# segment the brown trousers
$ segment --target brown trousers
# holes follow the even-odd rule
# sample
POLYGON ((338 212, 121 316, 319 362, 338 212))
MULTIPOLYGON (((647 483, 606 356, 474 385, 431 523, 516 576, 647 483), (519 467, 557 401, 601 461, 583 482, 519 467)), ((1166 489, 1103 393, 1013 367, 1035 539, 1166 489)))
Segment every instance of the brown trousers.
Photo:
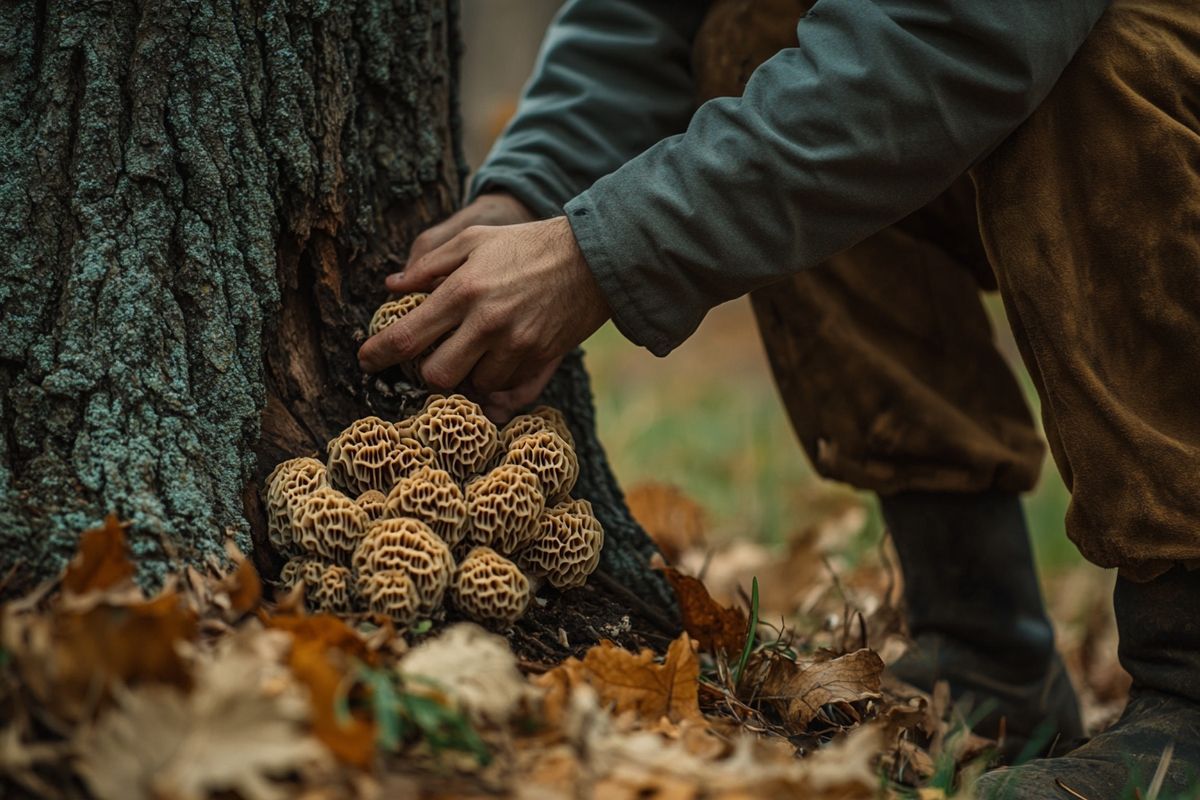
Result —
MULTIPOLYGON (((1088 560, 1145 581, 1179 563, 1200 564, 1200 19, 1191 0, 1115 0, 1041 107, 997 149, 932 204, 814 268, 751 296, 779 388, 799 439, 822 475, 883 493, 911 490, 949 491, 1026 490, 1037 480, 1044 450, 1017 382, 995 347, 979 291, 999 289, 1021 353, 1039 393, 1049 448, 1072 494, 1066 531, 1088 560)), ((782 47, 795 46, 795 22, 810 3, 799 0, 731 0, 716 3, 696 43, 696 70, 704 96, 739 94, 753 67, 782 47)))

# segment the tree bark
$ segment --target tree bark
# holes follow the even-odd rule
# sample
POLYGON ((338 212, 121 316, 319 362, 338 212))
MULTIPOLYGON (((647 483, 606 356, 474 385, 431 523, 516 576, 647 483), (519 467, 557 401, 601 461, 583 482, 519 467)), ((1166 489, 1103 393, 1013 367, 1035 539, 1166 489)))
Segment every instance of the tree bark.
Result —
MULTIPOLYGON (((418 231, 457 206, 464 169, 456 105, 458 46, 455 0, 195 2, 114 0, 103 4, 15 2, 0 8, 0 390, 0 577, 11 572, 0 594, 15 593, 58 571, 75 548, 77 534, 111 510, 133 523, 130 539, 143 579, 152 583, 177 567, 221 558, 228 534, 270 570, 257 487, 277 460, 320 452, 333 434, 364 413, 394 414, 409 397, 380 392, 360 374, 354 355, 372 311, 384 298, 381 277, 418 231)), ((594 435, 586 375, 576 359, 554 383, 584 450, 583 494, 595 502, 610 533, 604 565, 645 596, 667 599, 643 565, 651 546, 625 508, 594 435)))

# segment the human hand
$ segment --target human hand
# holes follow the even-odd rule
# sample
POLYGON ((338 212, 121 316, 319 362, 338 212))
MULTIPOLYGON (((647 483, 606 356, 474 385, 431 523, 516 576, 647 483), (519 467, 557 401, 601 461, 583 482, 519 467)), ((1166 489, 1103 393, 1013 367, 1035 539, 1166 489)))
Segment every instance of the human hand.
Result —
POLYGON ((481 195, 472 202, 442 222, 427 229, 416 238, 411 246, 405 269, 411 266, 418 260, 447 242, 467 228, 476 225, 498 226, 531 222, 537 219, 533 211, 514 196, 505 192, 496 192, 481 195))
POLYGON ((424 290, 441 281, 420 306, 366 342, 358 352, 363 371, 374 372, 417 357, 448 334, 422 362, 422 378, 433 387, 449 390, 469 377, 475 389, 492 396, 493 409, 500 413, 528 394, 533 385, 538 390, 524 403, 534 399, 560 359, 604 323, 612 313, 589 268, 565 217, 497 227, 471 225, 435 249, 412 261, 405 271, 387 278, 387 287, 396 294, 424 290))

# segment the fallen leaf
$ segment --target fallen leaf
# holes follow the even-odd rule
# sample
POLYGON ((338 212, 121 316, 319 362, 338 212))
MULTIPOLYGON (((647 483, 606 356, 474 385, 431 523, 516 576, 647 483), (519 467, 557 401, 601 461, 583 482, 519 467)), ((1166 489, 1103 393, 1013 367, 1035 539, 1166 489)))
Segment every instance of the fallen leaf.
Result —
POLYGON ((272 779, 309 771, 329 758, 305 728, 308 706, 296 684, 286 682, 286 670, 280 662, 289 643, 285 634, 258 631, 226 641, 215 656, 198 664, 195 688, 188 694, 173 687, 157 686, 115 690, 115 705, 103 714, 94 726, 81 729, 76 737, 77 769, 99 800, 153 800, 168 797, 184 800, 231 792, 247 800, 271 800, 295 795, 272 779))
POLYGON ((907 763, 907 772, 921 779, 931 778, 936 773, 936 764, 926 751, 917 746, 912 740, 901 740, 897 745, 897 752, 907 763))
POLYGON ((703 719, 698 703, 699 663, 688 635, 684 633, 670 645, 663 663, 657 663, 655 654, 647 648, 636 654, 622 649, 607 640, 589 650, 581 661, 574 657, 532 681, 547 691, 543 711, 552 726, 562 720, 572 690, 584 683, 596 691, 602 703, 612 707, 616 713, 632 712, 642 719, 653 721, 665 716, 675 723, 686 719, 703 719))
POLYGON ((289 632, 293 640, 288 663, 296 678, 309 689, 314 735, 331 750, 340 761, 361 768, 368 768, 375 756, 376 727, 373 721, 351 714, 344 716, 338 713, 339 697, 356 667, 356 660, 371 665, 377 660, 360 635, 335 616, 326 614, 308 616, 261 616, 268 627, 289 632))
POLYGON ((841 656, 833 657, 819 655, 815 658, 795 661, 773 654, 763 655, 748 672, 743 685, 750 687, 756 700, 765 703, 774 709, 792 730, 801 731, 811 722, 823 705, 836 702, 847 702, 879 697, 884 664, 876 653, 866 648, 841 656))
POLYGON ((69 593, 80 595, 90 592, 103 591, 124 583, 132 578, 135 568, 128 556, 125 533, 128 523, 120 523, 115 514, 109 513, 102 526, 85 531, 81 536, 76 554, 68 565, 62 581, 64 590, 69 593))
POLYGON ((178 594, 169 590, 150 600, 124 604, 102 601, 83 611, 58 607, 43 615, 3 615, 3 647, 12 655, 23 682, 44 705, 66 720, 82 719, 97 702, 105 699, 115 684, 164 683, 180 687, 190 686, 189 671, 179 650, 180 643, 194 641, 197 631, 197 616, 178 594))
POLYGON ((298 641, 315 644, 341 651, 370 664, 374 664, 376 659, 362 636, 339 618, 330 614, 300 615, 274 615, 260 614, 260 618, 266 627, 285 631, 292 634, 298 641))
POLYGON ((66 769, 66 764, 70 754, 66 746, 59 743, 51 744, 25 740, 16 723, 0 730, 0 787, 7 778, 23 787, 34 796, 48 797, 57 794, 37 773, 38 768, 60 773, 66 769))
POLYGON ((720 605, 711 597, 704 584, 696 578, 683 574, 670 566, 661 569, 675 591, 679 603, 683 625, 688 634, 696 640, 701 649, 715 654, 722 652, 731 657, 739 655, 745 644, 749 621, 741 610, 720 605))
POLYGON ((437 636, 417 646, 400 662, 398 670, 407 680, 406 689, 420 694, 423 687, 432 687, 445 692, 461 710, 477 723, 503 724, 516 715, 530 693, 528 685, 517 668, 517 661, 505 639, 471 623, 459 623, 448 628, 437 636))
POLYGON ((221 598, 221 605, 227 608, 232 618, 240 617, 257 607, 262 597, 261 581, 253 564, 231 545, 229 554, 237 566, 233 571, 223 577, 217 584, 216 588, 221 598))
POLYGON ((599 788, 612 789, 618 798, 631 789, 645 791, 632 797, 662 796, 653 792, 669 790, 687 798, 730 798, 798 797, 825 800, 866 800, 879 796, 879 779, 874 764, 880 741, 879 730, 873 726, 862 726, 847 737, 797 760, 794 749, 781 740, 743 734, 733 736, 728 754, 692 753, 685 742, 647 731, 625 731, 618 721, 598 709, 596 693, 586 688, 574 694, 565 728, 573 751, 585 759, 584 780, 592 779, 591 785, 577 785, 575 796, 608 797, 599 788))
POLYGON ((669 484, 653 482, 645 482, 634 485, 626 492, 625 499, 632 515, 647 532, 666 558, 673 562, 677 561, 683 552, 702 546, 705 534, 706 523, 704 509, 677 487, 669 484))

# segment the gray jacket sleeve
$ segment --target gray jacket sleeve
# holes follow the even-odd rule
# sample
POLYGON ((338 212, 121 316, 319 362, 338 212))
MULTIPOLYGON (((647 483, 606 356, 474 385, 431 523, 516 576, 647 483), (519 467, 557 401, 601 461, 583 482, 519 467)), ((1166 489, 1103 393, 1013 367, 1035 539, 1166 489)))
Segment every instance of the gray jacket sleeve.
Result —
MULTIPOLYGON (((667 138, 597 182, 565 205, 569 222, 625 336, 663 355, 691 334, 710 307, 819 262, 924 205, 1011 132, 1039 105, 1105 8, 1108 0, 820 0, 798 26, 799 46, 779 52, 753 74, 743 97, 712 100, 697 110, 685 133, 667 138)), ((555 199, 587 179, 583 174, 550 172, 555 199)), ((528 133, 543 125, 548 136, 561 135, 563 123, 545 117, 518 121, 528 133)), ((629 151, 606 146, 596 169, 629 151)), ((568 149, 599 144, 572 131, 568 149)), ((611 66, 602 83, 620 80, 621 67, 611 66)), ((615 132, 622 122, 595 128, 615 132)))
POLYGON ((547 32, 535 71, 514 117, 473 180, 470 196, 494 189, 509 190, 542 217, 557 216, 569 199, 662 139, 685 129, 696 105, 690 66, 691 44, 709 3, 696 0, 569 0, 547 32))

